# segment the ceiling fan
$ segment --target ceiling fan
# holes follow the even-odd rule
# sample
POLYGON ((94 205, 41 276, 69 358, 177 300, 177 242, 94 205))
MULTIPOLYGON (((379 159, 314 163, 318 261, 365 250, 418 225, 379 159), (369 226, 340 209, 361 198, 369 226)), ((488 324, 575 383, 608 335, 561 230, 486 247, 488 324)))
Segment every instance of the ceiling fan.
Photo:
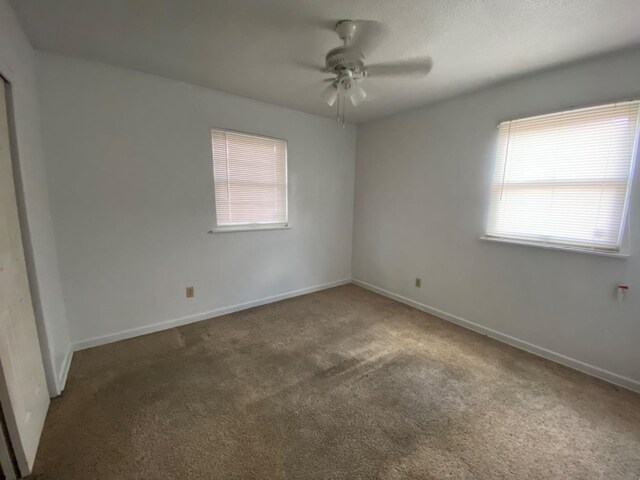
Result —
POLYGON ((398 76, 425 76, 431 71, 433 64, 431 57, 422 57, 387 63, 370 64, 366 65, 365 60, 373 51, 387 37, 387 30, 382 23, 374 21, 365 21, 341 20, 336 25, 335 30, 344 45, 331 49, 326 56, 326 63, 323 72, 332 73, 334 77, 326 79, 331 84, 321 93, 322 100, 331 106, 337 103, 337 118, 344 126, 346 99, 350 100, 355 107, 366 99, 367 95, 361 84, 365 78, 373 77, 398 76))

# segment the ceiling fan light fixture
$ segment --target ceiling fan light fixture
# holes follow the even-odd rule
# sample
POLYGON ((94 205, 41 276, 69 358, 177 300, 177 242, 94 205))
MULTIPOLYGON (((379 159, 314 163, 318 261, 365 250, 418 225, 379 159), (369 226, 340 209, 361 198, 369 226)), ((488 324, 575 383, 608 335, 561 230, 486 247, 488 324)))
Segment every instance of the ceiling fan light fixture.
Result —
POLYGON ((351 89, 350 90, 350 99, 354 106, 356 106, 363 102, 367 97, 365 90, 359 85, 359 83, 354 81, 351 89))
POLYGON ((341 72, 338 78, 338 88, 341 94, 345 96, 349 97, 355 84, 355 80, 354 80, 352 71, 348 70, 344 70, 346 71, 341 72))
POLYGON ((334 105, 337 99, 338 95, 338 89, 334 84, 330 84, 323 92, 321 96, 323 101, 330 106, 334 105))

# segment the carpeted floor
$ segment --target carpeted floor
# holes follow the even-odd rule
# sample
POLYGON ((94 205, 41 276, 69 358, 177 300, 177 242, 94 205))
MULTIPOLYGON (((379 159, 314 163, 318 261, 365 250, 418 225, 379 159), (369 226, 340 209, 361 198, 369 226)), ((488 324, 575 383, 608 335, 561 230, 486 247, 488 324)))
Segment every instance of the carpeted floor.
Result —
POLYGON ((640 475, 640 396, 497 342, 352 285, 347 285, 171 330, 76 353, 64 395, 52 403, 35 467, 35 479, 93 480, 174 479, 568 479, 637 480, 640 475))

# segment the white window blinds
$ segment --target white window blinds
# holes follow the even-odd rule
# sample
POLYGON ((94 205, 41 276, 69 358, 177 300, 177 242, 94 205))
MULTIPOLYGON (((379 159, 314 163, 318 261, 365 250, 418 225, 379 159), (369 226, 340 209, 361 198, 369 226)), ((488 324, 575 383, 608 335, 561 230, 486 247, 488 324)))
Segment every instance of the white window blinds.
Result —
POLYGON ((492 237, 610 251, 619 251, 631 180, 631 175, 637 142, 639 101, 630 101, 504 122, 499 125, 499 135, 487 226, 487 236, 492 237))
POLYGON ((218 227, 228 227, 248 225, 287 225, 287 144, 285 140, 217 129, 212 129, 213 168, 216 210, 216 222, 218 227))

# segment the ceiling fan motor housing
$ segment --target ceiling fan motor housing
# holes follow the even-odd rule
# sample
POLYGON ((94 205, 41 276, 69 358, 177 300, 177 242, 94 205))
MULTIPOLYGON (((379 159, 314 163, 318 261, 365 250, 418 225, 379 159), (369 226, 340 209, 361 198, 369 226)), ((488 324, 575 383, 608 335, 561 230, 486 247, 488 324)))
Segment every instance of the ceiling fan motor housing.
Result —
POLYGON ((357 74, 364 74, 364 54, 360 51, 353 49, 348 46, 342 46, 330 50, 326 57, 326 71, 338 74, 342 71, 347 70, 357 74))

